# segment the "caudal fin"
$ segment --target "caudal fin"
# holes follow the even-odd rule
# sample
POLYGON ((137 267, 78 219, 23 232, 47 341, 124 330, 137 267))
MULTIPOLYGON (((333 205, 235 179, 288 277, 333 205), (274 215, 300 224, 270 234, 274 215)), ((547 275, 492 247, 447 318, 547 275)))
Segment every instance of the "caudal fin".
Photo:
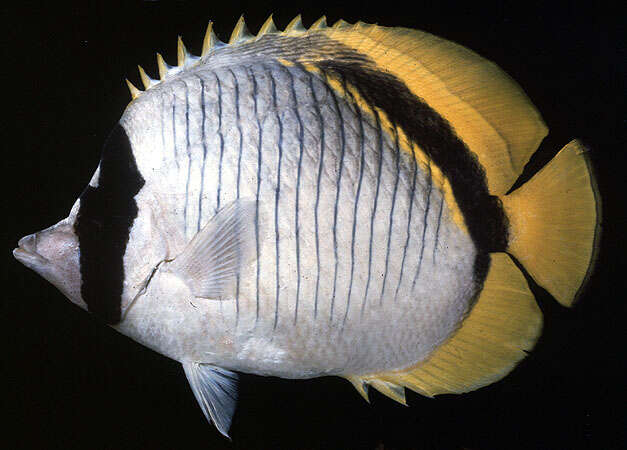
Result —
POLYGON ((600 233, 600 200, 584 145, 577 139, 569 143, 543 168, 530 180, 512 193, 501 198, 510 223, 510 237, 507 251, 516 257, 538 284, 542 286, 564 306, 572 306, 580 289, 585 282, 595 259, 600 233))

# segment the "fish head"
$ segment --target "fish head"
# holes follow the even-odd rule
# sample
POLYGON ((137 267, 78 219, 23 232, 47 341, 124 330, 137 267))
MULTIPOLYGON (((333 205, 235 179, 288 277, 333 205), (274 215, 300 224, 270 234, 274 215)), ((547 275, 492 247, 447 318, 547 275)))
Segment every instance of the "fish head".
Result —
POLYGON ((126 311, 143 290, 155 267, 169 255, 169 233, 164 234, 160 225, 160 209, 149 188, 142 190, 144 180, 136 164, 132 145, 123 127, 118 123, 105 143, 100 163, 88 184, 66 218, 55 225, 22 238, 13 252, 16 259, 50 282, 74 303, 94 314, 112 326, 123 320, 126 311))
POLYGON ((73 227, 78 209, 78 201, 74 206, 69 216, 51 227, 26 236, 19 240, 18 247, 13 250, 14 257, 20 262, 47 280, 56 287, 73 302, 84 309, 88 307, 81 297, 80 252, 78 239, 73 227))

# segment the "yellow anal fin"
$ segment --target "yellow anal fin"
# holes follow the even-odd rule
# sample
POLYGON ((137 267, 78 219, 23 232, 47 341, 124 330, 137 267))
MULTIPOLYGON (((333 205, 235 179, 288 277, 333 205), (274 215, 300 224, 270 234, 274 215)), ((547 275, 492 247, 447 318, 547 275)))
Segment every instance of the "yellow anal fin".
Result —
POLYGON ((593 264, 600 234, 600 201, 593 174, 586 156, 586 149, 578 140, 572 140, 553 159, 525 184, 507 196, 501 198, 510 223, 510 235, 508 251, 514 255, 537 282, 546 289, 564 306, 573 305, 580 287, 584 284, 593 264))
POLYGON ((464 47, 424 32, 402 28, 388 28, 359 22, 353 26, 335 27, 322 31, 327 36, 371 58, 380 70, 391 74, 399 79, 415 94, 447 120, 460 138, 476 156, 486 172, 489 190, 494 195, 501 195, 509 190, 548 131, 540 115, 519 85, 496 65, 464 47))
POLYGON ((439 394, 468 392, 498 381, 506 375, 526 356, 526 352, 532 349, 540 334, 542 326, 542 315, 522 273, 506 253, 496 253, 492 255, 491 266, 483 289, 477 302, 456 332, 430 355, 426 360, 404 370, 392 371, 348 377, 354 385, 358 379, 362 386, 369 384, 392 398, 385 390, 391 386, 405 387, 429 397, 439 394))
POLYGON ((369 397, 368 387, 371 386, 373 387, 383 394, 396 401, 406 406, 407 406, 405 395, 404 387, 394 383, 374 378, 367 378, 356 376, 348 376, 344 377, 351 382, 358 392, 366 401, 370 402, 369 397))

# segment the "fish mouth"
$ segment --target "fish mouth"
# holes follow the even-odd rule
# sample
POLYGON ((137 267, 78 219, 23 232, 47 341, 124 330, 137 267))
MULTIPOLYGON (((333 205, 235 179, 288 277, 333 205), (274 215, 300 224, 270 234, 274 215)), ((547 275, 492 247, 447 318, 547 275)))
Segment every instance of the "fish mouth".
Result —
POLYGON ((18 247, 13 250, 13 256, 21 263, 30 268, 40 267, 45 264, 49 263, 49 260, 36 252, 37 244, 37 234, 32 234, 22 238, 18 242, 18 247))

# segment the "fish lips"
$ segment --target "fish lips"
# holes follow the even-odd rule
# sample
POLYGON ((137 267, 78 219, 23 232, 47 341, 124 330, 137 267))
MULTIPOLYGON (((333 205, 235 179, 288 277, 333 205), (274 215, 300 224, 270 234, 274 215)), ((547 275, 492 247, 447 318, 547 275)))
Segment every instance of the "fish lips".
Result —
POLYGON ((41 272, 44 267, 50 264, 50 261, 36 251, 37 245, 37 233, 35 233, 24 237, 18 241, 18 247, 13 250, 13 256, 21 263, 27 267, 37 272, 41 272))

